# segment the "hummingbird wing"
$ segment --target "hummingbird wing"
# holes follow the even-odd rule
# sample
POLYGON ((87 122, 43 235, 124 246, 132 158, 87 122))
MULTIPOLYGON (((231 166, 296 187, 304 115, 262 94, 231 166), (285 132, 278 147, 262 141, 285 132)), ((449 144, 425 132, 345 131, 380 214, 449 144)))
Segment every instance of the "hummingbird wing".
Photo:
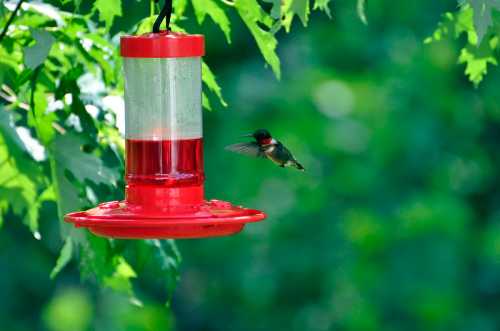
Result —
POLYGON ((256 157, 266 157, 265 153, 264 153, 259 145, 255 142, 249 142, 247 143, 240 143, 227 146, 227 147, 224 148, 229 151, 245 155, 256 157))

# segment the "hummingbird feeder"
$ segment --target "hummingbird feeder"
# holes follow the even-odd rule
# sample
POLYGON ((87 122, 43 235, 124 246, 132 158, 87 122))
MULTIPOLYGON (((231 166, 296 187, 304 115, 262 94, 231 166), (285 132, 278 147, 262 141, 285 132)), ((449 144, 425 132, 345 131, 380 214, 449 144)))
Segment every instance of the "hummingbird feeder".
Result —
POLYGON ((201 93, 201 58, 204 54, 204 36, 175 33, 168 30, 159 32, 159 16, 152 33, 135 36, 121 36, 121 54, 124 59, 125 87, 126 185, 124 201, 115 201, 103 203, 90 210, 70 213, 65 216, 65 221, 72 223, 77 227, 85 227, 96 235, 118 238, 195 238, 230 235, 237 233, 243 229, 246 223, 261 221, 267 216, 261 211, 235 206, 228 202, 216 200, 206 201, 204 197, 204 179, 201 93))

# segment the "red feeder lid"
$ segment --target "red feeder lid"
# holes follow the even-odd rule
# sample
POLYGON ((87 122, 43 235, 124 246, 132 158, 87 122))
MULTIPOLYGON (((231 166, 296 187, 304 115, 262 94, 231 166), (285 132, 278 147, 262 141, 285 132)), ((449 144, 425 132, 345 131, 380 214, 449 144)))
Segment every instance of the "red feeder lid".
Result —
POLYGON ((166 58, 189 57, 199 57, 203 56, 205 52, 204 41, 204 36, 199 34, 192 35, 164 30, 157 33, 148 33, 136 36, 132 35, 125 35, 120 38, 120 49, 122 57, 139 58, 166 58))

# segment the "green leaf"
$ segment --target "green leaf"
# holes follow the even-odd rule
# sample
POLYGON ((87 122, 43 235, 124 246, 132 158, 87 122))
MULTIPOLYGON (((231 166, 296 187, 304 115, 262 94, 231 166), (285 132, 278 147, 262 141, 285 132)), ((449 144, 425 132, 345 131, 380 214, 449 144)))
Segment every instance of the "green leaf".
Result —
POLYGON ((12 113, 7 111, 0 107, 0 131, 5 141, 9 154, 13 155, 15 158, 20 159, 25 157, 30 158, 28 151, 22 140, 20 138, 16 130, 12 113))
POLYGON ((117 255, 114 258, 113 264, 115 265, 115 269, 112 275, 104 278, 104 284, 108 287, 112 288, 116 291, 124 293, 128 295, 133 296, 133 289, 131 279, 137 277, 137 275, 133 269, 122 256, 117 255))
POLYGON ((113 170, 105 166, 101 159, 91 154, 84 152, 82 148, 85 143, 84 137, 71 133, 66 133, 68 134, 58 136, 54 142, 54 157, 59 167, 66 169, 72 173, 78 181, 83 182, 89 180, 97 184, 115 185, 118 174, 113 170))
POLYGON ((310 12, 310 9, 309 0, 291 0, 291 4, 290 9, 292 13, 297 15, 300 19, 303 25, 303 26, 307 26, 308 21, 310 12))
POLYGON ((13 119, 12 113, 5 111, 0 106, 0 133, 2 140, 2 148, 5 149, 3 161, 0 166, 0 171, 2 171, 2 178, 7 179, 2 185, 4 190, 2 191, 3 197, 7 201, 11 201, 10 204, 14 212, 23 218, 24 222, 34 234, 38 228, 38 210, 41 204, 43 195, 37 197, 36 192, 37 188, 36 181, 40 179, 41 173, 39 168, 28 152, 23 142, 17 133, 13 119), (19 199, 10 193, 20 194, 19 199))
POLYGON ((202 78, 203 82, 218 98, 221 104, 226 108, 227 104, 223 98, 222 94, 221 89, 216 80, 215 76, 207 64, 203 61, 202 64, 202 78))
POLYGON ((187 7, 188 1, 186 0, 177 0, 173 2, 174 11, 176 16, 180 18, 183 17, 184 14, 187 7))
POLYGON ((207 96, 203 91, 202 94, 202 107, 207 110, 210 111, 212 111, 212 107, 209 100, 207 96))
POLYGON ((463 6, 465 2, 469 3, 473 10, 474 14, 474 27, 477 34, 477 44, 480 45, 489 28, 493 25, 492 17, 491 13, 492 9, 500 10, 500 0, 463 0, 459 3, 463 6))
POLYGON ((138 35, 151 32, 152 30, 153 25, 157 17, 158 16, 150 16, 143 19, 138 23, 137 28, 135 33, 138 35))
POLYGON ((277 41, 273 34, 265 30, 261 26, 266 27, 270 29, 273 25, 273 19, 266 13, 265 13, 256 0, 235 0, 234 4, 240 16, 256 41, 259 48, 265 60, 271 67, 277 78, 280 79, 281 74, 280 69, 280 61, 276 53, 277 41))
POLYGON ((362 22, 366 25, 368 24, 367 18, 366 17, 365 8, 366 0, 357 0, 357 12, 358 16, 362 22))
POLYGON ((84 198, 80 196, 81 190, 74 181, 75 178, 81 184, 88 180, 98 184, 115 185, 117 179, 119 174, 116 170, 106 167, 101 159, 94 155, 84 152, 82 148, 85 143, 84 137, 71 133, 57 136, 54 141, 52 151, 51 168, 53 168, 53 178, 57 183, 57 188, 58 204, 60 209, 61 217, 65 214, 72 211, 80 209, 85 203, 84 198))
POLYGON ((36 91, 35 91, 33 99, 34 106, 34 110, 29 112, 28 117, 28 124, 35 129, 39 139, 44 145, 48 145, 51 142, 55 135, 55 131, 53 125, 57 117, 53 112, 47 114, 47 99, 46 90, 42 85, 37 85, 36 91))
POLYGON ((218 25, 223 32, 225 36, 228 43, 231 43, 230 36, 230 22, 226 14, 214 0, 192 0, 192 2, 196 16, 198 24, 202 24, 206 16, 210 16, 213 21, 218 25))
POLYGON ((116 16, 122 16, 122 10, 121 8, 122 4, 122 0, 96 0, 94 4, 94 8, 99 12, 99 18, 105 22, 106 29, 108 30, 111 28, 113 21, 116 16))
POLYGON ((314 4, 314 5, 313 9, 316 10, 318 9, 324 11, 330 19, 332 17, 331 14, 331 12, 329 6, 330 0, 316 0, 314 4))
POLYGON ((60 252, 60 254, 57 260, 56 264, 50 274, 50 278, 53 279, 57 276, 60 272, 70 261, 72 257, 73 251, 73 244, 72 239, 69 235, 66 239, 64 244, 60 252))
POLYGON ((467 34, 467 39, 470 44, 477 44, 477 35, 475 32, 473 25, 473 12, 470 6, 463 6, 458 12, 454 13, 448 12, 444 14, 436 29, 431 36, 425 39, 423 43, 429 43, 435 41, 439 41, 446 37, 459 38, 463 32, 467 34))
POLYGON ((38 228, 39 209, 41 208, 43 202, 48 201, 55 201, 56 199, 53 188, 53 186, 50 186, 44 190, 41 194, 38 194, 36 198, 27 208, 26 217, 25 215, 24 221, 28 226, 33 233, 36 239, 41 239, 41 235, 37 232, 38 228))
POLYGON ((273 4, 271 9, 270 14, 272 18, 277 20, 281 19, 282 13, 282 7, 281 0, 262 0, 265 2, 273 4))
POLYGON ((4 137, 0 135, 0 172, 2 175, 0 181, 0 213, 5 214, 10 208, 14 214, 20 216, 25 224, 29 226, 30 230, 34 233, 38 230, 38 208, 30 212, 30 207, 36 204, 37 200, 37 188, 36 183, 31 180, 27 175, 20 172, 17 162, 9 152, 4 137))
POLYGON ((167 299, 167 307, 169 304, 171 299, 176 285, 179 279, 179 265, 181 261, 181 256, 173 240, 147 240, 144 242, 152 248, 152 255, 156 264, 165 274, 166 285, 168 298, 167 299))
POLYGON ((82 276, 87 278, 93 276, 99 283, 116 291, 126 294, 132 298, 132 302, 139 303, 139 300, 135 298, 131 281, 138 276, 131 266, 121 254, 120 250, 116 248, 114 244, 111 240, 95 236, 91 234, 87 233, 85 237, 80 238, 79 242, 81 250, 81 268, 82 276))
POLYGON ((455 13, 445 13, 437 28, 432 35, 424 40, 424 43, 428 43, 442 40, 446 37, 459 38, 462 34, 466 34, 468 44, 462 49, 457 62, 466 64, 465 73, 471 82, 476 86, 480 83, 486 74, 489 65, 497 65, 496 55, 499 45, 497 36, 491 38, 486 42, 478 43, 479 38, 474 27, 474 21, 476 17, 475 13, 470 5, 464 0, 461 4, 461 9, 455 13))
POLYGON ((474 46, 468 46, 462 49, 459 57, 458 62, 466 64, 465 73, 469 78, 470 81, 476 86, 480 83, 486 74, 487 74, 488 64, 494 65, 498 65, 494 52, 498 45, 498 37, 493 37, 489 43, 485 43, 480 45, 482 46, 478 48, 474 46))
POLYGON ((44 30, 37 30, 32 30, 32 36, 36 42, 34 46, 26 47, 24 50, 24 61, 27 67, 34 69, 43 63, 47 57, 54 42, 54 39, 50 33, 44 30))

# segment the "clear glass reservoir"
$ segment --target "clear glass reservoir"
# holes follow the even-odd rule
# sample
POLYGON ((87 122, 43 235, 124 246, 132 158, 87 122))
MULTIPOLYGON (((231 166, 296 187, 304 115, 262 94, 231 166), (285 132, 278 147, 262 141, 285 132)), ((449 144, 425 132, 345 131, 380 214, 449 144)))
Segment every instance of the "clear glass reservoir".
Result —
MULTIPOLYGON (((201 56, 161 57, 161 54, 155 54, 159 57, 124 57, 125 89, 126 175, 127 184, 162 184, 168 186, 202 185, 204 179, 203 164, 202 120, 201 97, 201 56)), ((182 39, 182 35, 176 37, 182 39)))

